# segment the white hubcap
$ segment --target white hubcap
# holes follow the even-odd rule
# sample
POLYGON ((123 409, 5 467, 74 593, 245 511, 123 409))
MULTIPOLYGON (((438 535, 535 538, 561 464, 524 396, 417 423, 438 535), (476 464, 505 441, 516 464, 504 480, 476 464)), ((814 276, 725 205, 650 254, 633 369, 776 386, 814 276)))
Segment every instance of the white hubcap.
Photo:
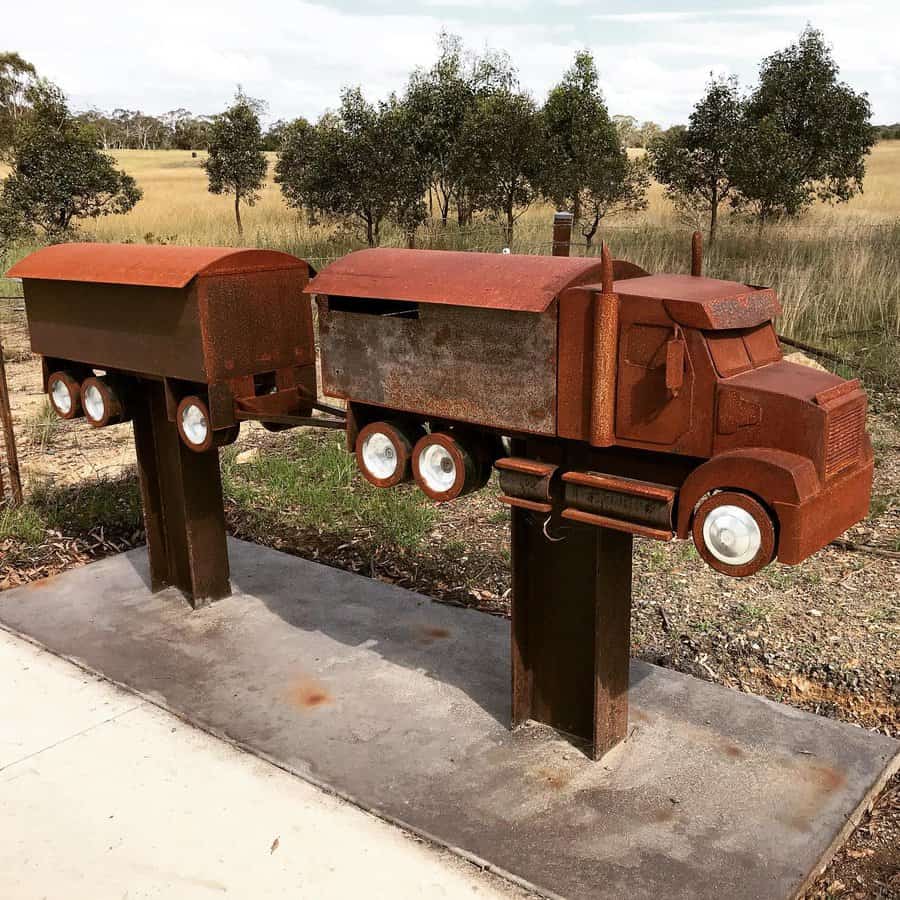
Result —
POLYGON ((65 383, 60 379, 56 379, 51 386, 51 401, 57 412, 63 415, 68 415, 72 409, 72 398, 69 390, 65 383))
POLYGON ((757 522, 745 509, 731 505, 723 505, 712 510, 707 516, 703 525, 703 537, 705 545, 712 555, 721 562, 731 565, 743 565, 753 560, 759 552, 762 542, 762 536, 757 522))
POLYGON ((363 440, 362 447, 362 461, 369 474, 378 479, 387 479, 394 475, 399 463, 399 454, 394 443, 388 435, 383 432, 374 431, 363 440))
POLYGON ((444 493, 450 490, 457 481, 457 470, 453 457, 445 447, 436 443, 430 443, 421 451, 419 458, 419 472, 422 479, 428 488, 436 493, 444 493))
POLYGON ((183 432, 188 441, 195 446, 201 446, 206 441, 209 431, 209 423, 202 409, 194 404, 187 404, 181 414, 183 432))
POLYGON ((98 422, 104 418, 105 410, 105 404, 103 395, 96 385, 92 384, 87 387, 84 393, 84 406, 87 416, 92 420, 98 422))

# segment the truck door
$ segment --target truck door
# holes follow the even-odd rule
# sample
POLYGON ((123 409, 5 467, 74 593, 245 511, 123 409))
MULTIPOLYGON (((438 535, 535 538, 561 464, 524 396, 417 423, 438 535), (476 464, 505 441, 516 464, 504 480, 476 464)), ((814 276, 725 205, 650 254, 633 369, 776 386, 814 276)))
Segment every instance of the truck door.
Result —
POLYGON ((666 364, 669 341, 685 339, 682 332, 673 324, 628 321, 623 315, 620 332, 616 420, 616 436, 620 439, 658 445, 674 445, 680 437, 690 430, 694 381, 690 357, 685 342, 683 383, 676 393, 666 385, 666 364))

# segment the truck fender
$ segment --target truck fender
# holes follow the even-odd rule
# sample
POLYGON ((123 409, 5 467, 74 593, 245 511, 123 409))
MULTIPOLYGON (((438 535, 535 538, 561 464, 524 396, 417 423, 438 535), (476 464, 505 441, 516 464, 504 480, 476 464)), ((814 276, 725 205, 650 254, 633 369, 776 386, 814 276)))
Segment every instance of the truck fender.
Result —
POLYGON ((819 491, 820 485, 814 463, 807 458, 780 450, 765 448, 737 449, 720 454, 702 464, 689 475, 679 491, 676 534, 683 540, 690 535, 691 522, 695 508, 701 499, 711 491, 726 489, 741 491, 752 494, 771 510, 775 503, 798 505, 819 491))

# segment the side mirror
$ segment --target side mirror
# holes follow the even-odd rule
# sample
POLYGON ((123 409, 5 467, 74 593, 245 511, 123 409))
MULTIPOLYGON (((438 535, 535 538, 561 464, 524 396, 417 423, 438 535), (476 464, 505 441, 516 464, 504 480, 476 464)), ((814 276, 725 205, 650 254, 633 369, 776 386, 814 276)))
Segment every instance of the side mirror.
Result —
POLYGON ((666 387, 671 393, 673 397, 677 397, 684 383, 685 349, 685 341, 681 335, 677 334, 674 338, 668 341, 666 352, 666 387))

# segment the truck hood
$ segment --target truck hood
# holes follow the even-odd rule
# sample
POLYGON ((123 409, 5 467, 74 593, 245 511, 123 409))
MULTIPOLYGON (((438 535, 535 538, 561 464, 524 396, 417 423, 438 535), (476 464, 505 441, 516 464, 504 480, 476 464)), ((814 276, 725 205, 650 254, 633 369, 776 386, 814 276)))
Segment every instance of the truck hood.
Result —
POLYGON ((844 379, 831 373, 782 360, 735 376, 721 382, 729 387, 749 389, 755 391, 793 397, 805 401, 813 401, 817 395, 846 383, 844 379))

